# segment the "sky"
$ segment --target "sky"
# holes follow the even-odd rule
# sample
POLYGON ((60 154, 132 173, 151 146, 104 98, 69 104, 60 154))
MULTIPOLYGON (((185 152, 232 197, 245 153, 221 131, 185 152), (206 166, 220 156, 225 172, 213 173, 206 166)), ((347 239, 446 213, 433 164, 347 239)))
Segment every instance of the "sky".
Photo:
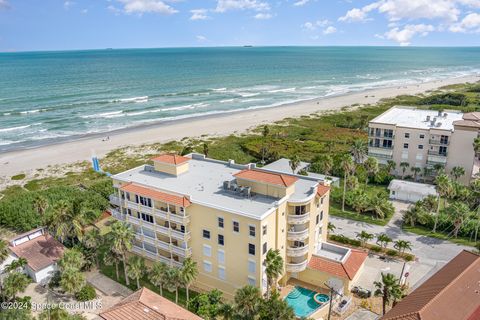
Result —
POLYGON ((0 51, 74 50, 79 49, 179 47, 253 45, 257 46, 296 45, 323 46, 334 45, 397 46, 480 46, 480 0, 248 0, 0 0, 0 51))

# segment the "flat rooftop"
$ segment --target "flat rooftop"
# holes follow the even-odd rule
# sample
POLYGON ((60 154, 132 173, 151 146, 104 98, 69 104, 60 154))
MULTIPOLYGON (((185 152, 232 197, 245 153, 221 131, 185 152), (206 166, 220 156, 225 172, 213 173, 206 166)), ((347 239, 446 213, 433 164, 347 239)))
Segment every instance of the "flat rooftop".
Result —
POLYGON ((396 125, 400 127, 404 127, 422 129, 433 129, 454 131, 453 122, 458 121, 463 119, 463 113, 459 111, 454 111, 450 110, 442 111, 441 116, 439 116, 439 112, 435 110, 430 110, 418 109, 414 107, 402 106, 395 106, 369 122, 372 123, 396 125), (435 119, 435 124, 432 125, 431 121, 435 119), (430 121, 427 121, 427 117, 429 117, 430 121))
MULTIPOLYGON (((278 205, 279 198, 255 194, 249 198, 223 189, 223 181, 231 181, 235 179, 234 175, 249 167, 245 165, 232 164, 228 162, 206 159, 194 154, 189 162, 189 170, 177 176, 152 170, 151 166, 145 165, 114 175, 113 178, 126 182, 131 182, 161 190, 188 196, 191 202, 259 219, 273 211, 278 205)), ((295 182, 295 192, 289 197, 289 201, 301 200, 315 193, 318 180, 301 176, 294 176, 299 179, 295 182)))

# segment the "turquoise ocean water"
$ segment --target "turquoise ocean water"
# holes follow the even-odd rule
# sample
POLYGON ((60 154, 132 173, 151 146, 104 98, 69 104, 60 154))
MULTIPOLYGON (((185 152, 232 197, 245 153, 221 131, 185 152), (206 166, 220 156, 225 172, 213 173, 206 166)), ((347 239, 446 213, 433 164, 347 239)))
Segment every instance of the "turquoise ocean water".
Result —
POLYGON ((293 102, 363 90, 480 73, 480 48, 415 48, 369 47, 234 47, 228 48, 192 48, 103 50, 56 52, 0 53, 0 151, 78 138, 89 134, 104 133, 119 129, 196 116, 253 108, 273 107, 293 102))

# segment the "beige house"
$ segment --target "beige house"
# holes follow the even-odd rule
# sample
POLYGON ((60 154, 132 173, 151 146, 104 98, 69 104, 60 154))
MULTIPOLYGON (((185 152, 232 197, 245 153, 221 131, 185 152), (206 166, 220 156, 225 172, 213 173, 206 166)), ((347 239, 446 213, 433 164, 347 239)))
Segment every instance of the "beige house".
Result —
POLYGON ((432 169, 440 165, 444 167, 448 174, 452 169, 457 166, 465 168, 465 174, 458 180, 466 185, 479 170, 479 161, 475 157, 473 146, 474 138, 479 137, 480 123, 480 112, 465 113, 449 110, 441 111, 417 109, 413 107, 395 106, 369 122, 369 137, 368 154, 378 159, 380 163, 386 163, 389 159, 396 163, 395 175, 401 176, 404 172, 399 163, 406 162, 410 166, 405 170, 405 175, 414 175, 411 168, 416 167, 422 169, 418 176, 425 176, 425 168, 427 168, 427 178, 432 178, 433 173, 432 169))
MULTIPOLYGON (((174 266, 180 266, 184 258, 191 257, 197 262, 199 271, 195 286, 202 290, 221 289, 229 300, 233 297, 235 290, 249 283, 266 291, 267 282, 263 263, 268 249, 278 249, 285 261, 285 273, 280 283, 285 284, 290 278, 307 279, 311 275, 303 275, 311 269, 319 273, 317 277, 337 277, 337 274, 328 274, 328 268, 312 268, 312 256, 337 263, 348 263, 352 250, 344 249, 339 255, 338 248, 326 245, 330 188, 328 183, 315 178, 260 169, 253 164, 243 165, 210 159, 198 154, 192 154, 185 157, 176 155, 163 155, 153 159, 153 165, 144 165, 112 176, 115 193, 111 196, 112 216, 131 224, 136 234, 133 252, 144 257, 149 261, 161 261, 174 266)), ((362 267, 355 266, 355 273, 362 267)))

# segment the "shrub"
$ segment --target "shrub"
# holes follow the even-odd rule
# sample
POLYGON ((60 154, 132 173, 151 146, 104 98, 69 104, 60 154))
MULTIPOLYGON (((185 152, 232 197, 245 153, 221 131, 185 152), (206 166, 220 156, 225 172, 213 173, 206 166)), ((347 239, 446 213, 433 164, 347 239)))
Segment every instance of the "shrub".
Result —
POLYGON ((467 101, 467 99, 465 95, 460 93, 447 93, 443 94, 437 94, 430 96, 424 98, 419 101, 419 104, 424 105, 434 105, 438 104, 442 105, 462 106, 466 105, 467 101))
POLYGON ((22 180, 27 176, 24 174, 18 174, 13 176, 12 175, 11 180, 22 180))
POLYGON ((396 256, 398 253, 396 250, 390 249, 388 250, 387 250, 386 254, 390 256, 396 256))
POLYGON ((405 254, 404 259, 409 262, 412 261, 413 261, 413 256, 411 255, 406 255, 405 254))
POLYGON ((48 284, 49 288, 52 289, 59 287, 60 285, 61 276, 60 271, 56 271, 53 275, 48 284))
POLYGON ((86 301, 93 300, 95 297, 96 299, 96 292, 94 287, 89 284, 86 284, 79 292, 75 294, 75 298, 79 301, 86 301))
POLYGON ((382 250, 382 248, 381 247, 376 245, 372 245, 370 248, 371 251, 377 252, 381 252, 382 250))
POLYGON ((357 247, 361 245, 361 243, 360 241, 355 239, 351 239, 343 235, 332 235, 331 234, 330 239, 337 242, 354 246, 358 246, 357 247))

